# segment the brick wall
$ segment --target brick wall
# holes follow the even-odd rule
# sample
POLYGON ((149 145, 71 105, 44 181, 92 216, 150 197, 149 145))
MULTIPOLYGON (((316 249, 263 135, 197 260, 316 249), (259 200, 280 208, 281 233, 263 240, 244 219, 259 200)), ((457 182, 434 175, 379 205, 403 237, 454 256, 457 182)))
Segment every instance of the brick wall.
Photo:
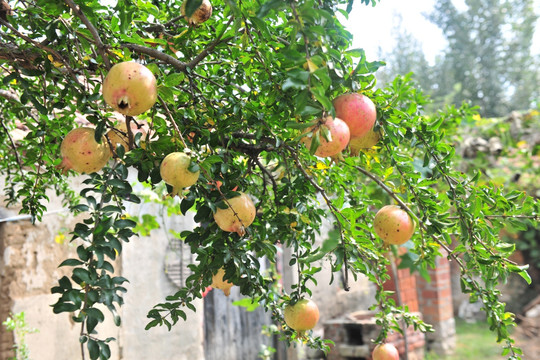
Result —
MULTIPOLYGON (((408 306, 410 312, 419 312, 419 307, 417 289, 417 280, 415 275, 410 273, 410 269, 397 269, 399 287, 399 291, 402 303, 404 306, 408 306)), ((388 268, 388 273, 391 274, 391 279, 383 285, 384 290, 394 292, 393 298, 398 305, 398 293, 396 290, 396 281, 391 267, 388 268)))
MULTIPOLYGON (((454 311, 452 296, 451 271, 449 260, 444 256, 436 259, 436 268, 428 270, 431 281, 427 281, 417 274, 411 274, 409 269, 397 269, 397 274, 402 304, 408 307, 410 312, 420 312, 424 321, 434 327, 435 333, 426 333, 425 342, 427 349, 442 355, 448 355, 453 353, 456 341, 454 311)), ((391 267, 387 269, 392 276, 384 285, 384 290, 396 292, 396 284, 391 267)), ((416 339, 408 339, 410 352, 416 345, 416 339)), ((397 291, 393 297, 398 305, 397 291)), ((397 346, 401 354, 405 347, 401 344, 401 349, 397 346)), ((396 266, 400 264, 398 259, 396 266)))
POLYGON ((443 256, 437 259, 435 269, 428 269, 431 280, 429 283, 419 276, 417 278, 419 305, 425 321, 434 326, 435 332, 426 334, 426 341, 428 349, 442 355, 447 355, 452 353, 455 347, 456 339, 453 302, 452 297, 451 273, 450 264, 447 258, 443 256))

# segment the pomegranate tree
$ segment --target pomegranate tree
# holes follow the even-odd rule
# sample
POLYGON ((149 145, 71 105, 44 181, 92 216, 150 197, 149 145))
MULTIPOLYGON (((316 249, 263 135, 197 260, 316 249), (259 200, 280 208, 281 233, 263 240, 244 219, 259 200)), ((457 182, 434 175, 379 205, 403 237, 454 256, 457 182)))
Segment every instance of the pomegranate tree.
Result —
POLYGON ((96 142, 95 137, 95 130, 88 127, 82 127, 71 130, 62 141, 60 151, 61 151, 62 161, 58 167, 65 173, 71 169, 80 173, 92 173, 101 170, 107 163, 110 158, 110 150, 103 136, 101 143, 96 142))
POLYGON ((307 135, 302 140, 309 149, 315 136, 318 138, 320 144, 317 148, 314 154, 320 157, 329 157, 334 156, 342 152, 348 144, 350 139, 350 132, 346 123, 339 118, 333 118, 329 115, 325 119, 321 120, 315 125, 307 130, 307 135))
POLYGON ((300 332, 302 332, 313 329, 316 325, 319 319, 319 309, 315 302, 310 299, 302 299, 293 304, 288 304, 284 309, 283 313, 285 322, 290 328, 300 332))
POLYGON ((399 355, 398 351, 395 346, 389 343, 384 343, 382 344, 378 344, 375 348, 372 353, 372 359, 375 360, 399 360, 399 355))
POLYGON ((235 285, 228 281, 223 279, 225 272, 224 268, 220 268, 217 273, 213 275, 211 287, 215 289, 219 289, 223 291, 226 297, 230 295, 230 290, 233 285, 235 285))
POLYGON ((110 70, 105 78, 102 88, 102 92, 105 102, 115 110, 125 115, 134 116, 145 112, 151 108, 155 103, 157 99, 157 84, 156 79, 151 71, 145 66, 136 62, 129 61, 116 64, 110 70))
POLYGON ((179 195, 183 189, 188 187, 196 183, 199 177, 200 171, 190 171, 191 163, 191 157, 187 154, 183 152, 174 152, 167 155, 162 162, 160 166, 160 172, 162 180, 173 187, 171 194, 171 196, 179 195))
MULTIPOLYGON (((212 13, 212 6, 209 0, 203 0, 197 8, 188 16, 187 12, 187 7, 189 0, 184 0, 181 7, 181 13, 185 18, 187 22, 191 25, 198 25, 208 20, 212 13)), ((194 3, 198 0, 191 0, 191 3, 194 3)))
POLYGON ((338 96, 333 102, 336 116, 344 121, 348 126, 350 130, 350 134, 351 138, 361 137, 368 133, 369 130, 373 128, 376 118, 376 107, 372 100, 363 94, 355 93, 348 93, 338 96))
POLYGON ((407 212, 395 205, 386 205, 378 211, 374 219, 374 228, 377 235, 386 243, 392 245, 399 245, 403 244, 409 240, 415 231, 415 224, 407 212))
POLYGON ((245 233, 245 229, 254 221, 256 214, 256 209, 254 204, 250 197, 246 194, 241 192, 239 196, 227 200, 227 209, 218 208, 214 214, 214 218, 219 228, 228 232, 235 232, 242 237, 245 233))

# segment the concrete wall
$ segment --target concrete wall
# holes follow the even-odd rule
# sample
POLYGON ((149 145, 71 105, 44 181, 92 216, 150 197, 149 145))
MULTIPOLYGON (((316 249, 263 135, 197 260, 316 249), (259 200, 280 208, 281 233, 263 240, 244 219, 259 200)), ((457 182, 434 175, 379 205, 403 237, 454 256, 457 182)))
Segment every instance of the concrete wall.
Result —
MULTIPOLYGON (((70 273, 70 268, 57 268, 61 261, 69 257, 76 257, 75 251, 76 245, 69 243, 69 233, 77 221, 65 212, 46 216, 41 223, 34 225, 27 219, 0 223, 0 324, 9 314, 24 311, 29 327, 36 328, 40 331, 26 336, 31 359, 48 360, 70 360, 81 358, 79 339, 80 325, 73 322, 69 314, 54 315, 51 307, 57 300, 59 295, 50 293, 51 287, 56 286, 59 278, 70 273), (65 242, 60 244, 57 235, 65 231, 65 242)), ((129 290, 124 296, 125 304, 120 310, 122 326, 116 327, 108 310, 103 309, 107 321, 98 325, 99 338, 115 337, 117 341, 110 343, 113 360, 126 359, 194 360, 203 359, 203 320, 202 301, 196 304, 197 314, 187 310, 188 320, 180 323, 169 332, 166 328, 155 328, 148 331, 144 329, 148 321, 145 314, 156 304, 164 301, 166 296, 173 294, 179 289, 166 276, 164 266, 168 242, 168 234, 160 228, 147 237, 134 237, 124 248, 123 254, 114 266, 120 274, 131 281, 123 285, 129 290)), ((0 359, 6 359, 13 355, 13 334, 0 325, 0 359)), ((193 227, 192 217, 166 219, 167 229, 179 230, 193 227)), ((128 212, 137 215, 143 211, 158 213, 154 205, 143 205, 143 208, 131 207, 128 212)), ((62 208, 60 200, 49 194, 52 201, 48 209, 54 210, 62 208)), ((0 218, 8 218, 17 215, 18 209, 14 208, 0 213, 0 218)), ((76 187, 80 179, 74 179, 76 187)))

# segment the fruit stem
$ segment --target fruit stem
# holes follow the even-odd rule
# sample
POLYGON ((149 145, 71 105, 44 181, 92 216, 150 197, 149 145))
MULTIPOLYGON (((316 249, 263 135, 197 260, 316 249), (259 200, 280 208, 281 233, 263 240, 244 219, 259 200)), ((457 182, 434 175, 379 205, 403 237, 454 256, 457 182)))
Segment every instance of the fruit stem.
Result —
MULTIPOLYGON (((399 307, 403 307, 403 303, 400 286, 397 267, 396 264, 396 260, 393 252, 390 252, 390 262, 393 275, 396 292, 397 304, 399 307)), ((404 319, 402 319, 403 334, 404 344, 405 349, 404 352, 404 360, 408 360, 408 356, 409 344, 407 330, 407 325, 404 319)))

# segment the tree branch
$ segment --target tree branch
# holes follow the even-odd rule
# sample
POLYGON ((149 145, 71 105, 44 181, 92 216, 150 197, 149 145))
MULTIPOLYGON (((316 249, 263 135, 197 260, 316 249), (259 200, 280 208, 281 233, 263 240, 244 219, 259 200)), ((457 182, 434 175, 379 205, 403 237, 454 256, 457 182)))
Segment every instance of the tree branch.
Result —
POLYGON ((22 167, 23 164, 19 156, 16 145, 12 137, 11 136, 7 127, 2 120, 0 123, 8 138, 10 142, 11 147, 12 147, 21 176, 24 177, 22 167))
POLYGON ((9 23, 2 19, 0 19, 0 24, 4 25, 9 29, 16 35, 27 42, 44 51, 52 55, 54 59, 60 61, 66 68, 70 75, 73 79, 75 83, 82 87, 75 73, 66 60, 55 50, 39 42, 35 41, 29 37, 23 34, 16 29, 9 23))
POLYGON ((106 48, 102 41, 96 28, 90 21, 82 11, 79 6, 78 6, 71 0, 64 0, 65 2, 81 20, 85 25, 93 36, 95 44, 96 44, 98 53, 102 56, 104 62, 107 69, 110 69, 111 65, 108 55, 106 51, 106 48))
POLYGON ((180 71, 186 72, 187 64, 175 58, 156 49, 135 44, 124 43, 120 45, 138 53, 147 55, 155 59, 161 60, 168 64, 172 66, 176 69, 180 71))
POLYGON ((17 101, 17 102, 19 101, 19 97, 14 93, 10 91, 6 90, 0 89, 0 97, 3 97, 7 99, 8 100, 17 101))

